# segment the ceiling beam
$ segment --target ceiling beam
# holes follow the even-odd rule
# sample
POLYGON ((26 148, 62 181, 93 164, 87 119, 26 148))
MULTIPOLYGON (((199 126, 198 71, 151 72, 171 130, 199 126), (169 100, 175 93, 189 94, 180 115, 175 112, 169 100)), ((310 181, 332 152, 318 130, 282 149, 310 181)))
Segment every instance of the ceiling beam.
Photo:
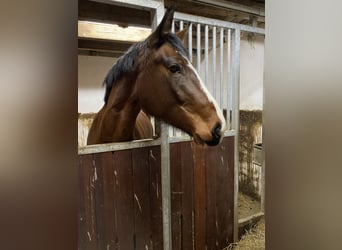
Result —
POLYGON ((249 14, 257 15, 258 16, 265 17, 265 13, 264 8, 255 6, 249 6, 240 4, 235 2, 218 0, 189 0, 192 2, 197 2, 203 4, 209 5, 222 8, 229 9, 242 12, 249 14))
POLYGON ((85 0, 79 0, 78 3, 79 4, 78 11, 78 20, 84 20, 102 22, 116 24, 123 27, 132 26, 136 26, 150 28, 151 26, 151 15, 150 11, 146 10, 130 8, 111 4, 101 3, 85 0))
POLYGON ((78 21, 78 37, 99 39, 112 40, 127 42, 139 42, 147 38, 151 33, 151 29, 144 28, 138 27, 131 27, 123 28, 117 25, 98 23, 82 21, 78 21))

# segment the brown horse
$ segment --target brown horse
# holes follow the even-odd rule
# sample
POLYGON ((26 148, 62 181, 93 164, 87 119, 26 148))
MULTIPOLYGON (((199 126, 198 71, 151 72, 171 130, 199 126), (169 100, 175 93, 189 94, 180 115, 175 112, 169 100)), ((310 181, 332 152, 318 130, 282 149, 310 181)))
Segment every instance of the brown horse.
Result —
POLYGON ((187 32, 184 30, 176 34, 170 33, 174 12, 172 8, 166 11, 162 21, 154 32, 145 40, 132 46, 116 63, 109 72, 105 79, 106 90, 105 97, 105 104, 96 116, 89 132, 87 144, 93 144, 126 141, 137 139, 152 138, 152 126, 148 114, 161 119, 172 125, 181 129, 193 137, 195 142, 199 144, 216 145, 220 142, 226 125, 224 117, 215 100, 206 88, 196 71, 188 59, 187 52, 182 42, 187 32))

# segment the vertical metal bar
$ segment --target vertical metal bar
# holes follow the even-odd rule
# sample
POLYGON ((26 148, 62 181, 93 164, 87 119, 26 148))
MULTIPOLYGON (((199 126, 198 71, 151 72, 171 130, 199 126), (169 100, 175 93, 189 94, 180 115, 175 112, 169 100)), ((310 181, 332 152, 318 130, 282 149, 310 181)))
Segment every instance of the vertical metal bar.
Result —
POLYGON ((199 24, 197 24, 197 63, 196 67, 198 74, 200 74, 200 70, 201 70, 200 66, 201 62, 201 25, 199 24))
POLYGON ((219 92, 220 96, 219 101, 220 108, 223 109, 223 62, 223 49, 224 43, 223 39, 224 35, 224 29, 222 28, 220 28, 220 77, 219 88, 219 92))
POLYGON ((239 182, 238 178, 239 172, 239 154, 238 149, 239 149, 238 145, 239 139, 239 85, 240 63, 240 29, 235 29, 233 36, 233 49, 232 53, 233 65, 233 83, 232 100, 233 108, 232 112, 233 128, 236 132, 234 143, 234 241, 236 242, 238 239, 238 196, 239 182))
POLYGON ((188 29, 188 49, 190 62, 192 63, 193 60, 192 55, 192 23, 190 23, 188 29))
POLYGON ((212 93, 215 99, 217 99, 216 96, 217 96, 216 89, 216 56, 216 28, 214 25, 212 32, 212 37, 213 35, 212 42, 212 55, 213 55, 212 59, 213 67, 212 71, 213 75, 212 91, 213 91, 212 93))
POLYGON ((205 85, 208 87, 209 82, 208 77, 209 73, 208 75, 209 68, 208 70, 208 53, 209 49, 208 46, 209 48, 208 43, 209 43, 208 34, 208 25, 205 25, 205 85))
MULTIPOLYGON (((162 216, 163 226, 163 250, 172 250, 172 243, 171 220, 171 195, 170 172, 170 162, 169 139, 168 126, 166 123, 162 122, 160 130, 161 134, 161 182, 162 188, 162 208, 163 212, 162 216)), ((157 27, 164 14, 164 7, 156 8, 154 13, 152 25, 153 31, 157 27)))
POLYGON ((171 194, 170 171, 170 155, 169 132, 169 127, 167 123, 161 122, 161 175, 162 197, 162 202, 163 234, 163 240, 164 250, 172 250, 172 243, 171 222, 171 194))
POLYGON ((232 104, 233 112, 232 111, 233 128, 234 130, 238 131, 238 122, 239 116, 238 118, 239 112, 239 84, 240 64, 240 31, 241 30, 237 29, 234 32, 233 41, 232 62, 233 71, 232 73, 233 79, 232 86, 233 90, 232 97, 232 104))
MULTIPOLYGON (((266 144, 262 143, 262 159, 261 174, 260 179, 261 177, 261 188, 260 192, 261 202, 261 211, 264 212, 265 210, 265 145, 266 144)), ((262 130, 262 142, 264 142, 264 134, 262 130)))
POLYGON ((184 29, 184 23, 182 19, 180 22, 180 31, 184 29))
POLYGON ((231 29, 228 29, 227 34, 227 97, 226 95, 227 101, 227 125, 228 129, 232 129, 231 118, 230 112, 231 108, 231 101, 232 83, 231 64, 231 29))
POLYGON ((175 21, 174 20, 172 21, 171 32, 174 33, 175 31, 175 21))

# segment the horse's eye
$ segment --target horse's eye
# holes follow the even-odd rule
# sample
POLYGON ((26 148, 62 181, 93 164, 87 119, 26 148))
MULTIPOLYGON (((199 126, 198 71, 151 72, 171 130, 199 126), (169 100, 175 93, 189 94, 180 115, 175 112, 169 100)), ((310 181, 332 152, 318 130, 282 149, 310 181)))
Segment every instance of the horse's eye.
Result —
POLYGON ((171 64, 173 65, 169 66, 169 70, 173 73, 180 73, 182 68, 181 69, 181 65, 177 64, 171 64))

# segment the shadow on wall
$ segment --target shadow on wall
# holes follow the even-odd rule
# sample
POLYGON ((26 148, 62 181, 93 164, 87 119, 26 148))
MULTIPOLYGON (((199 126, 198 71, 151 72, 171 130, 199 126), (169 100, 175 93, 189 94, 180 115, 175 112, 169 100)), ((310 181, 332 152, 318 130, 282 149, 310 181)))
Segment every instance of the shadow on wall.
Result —
POLYGON ((239 150, 239 161, 240 165, 239 170, 239 190, 242 192, 258 199, 260 199, 261 185, 261 165, 253 161, 255 152, 255 144, 262 143, 262 111, 260 110, 248 111, 244 110, 240 110, 239 150))
POLYGON ((89 113, 83 114, 79 113, 78 116, 78 147, 86 146, 87 142, 87 138, 89 131, 91 125, 96 114, 97 113, 89 113))

